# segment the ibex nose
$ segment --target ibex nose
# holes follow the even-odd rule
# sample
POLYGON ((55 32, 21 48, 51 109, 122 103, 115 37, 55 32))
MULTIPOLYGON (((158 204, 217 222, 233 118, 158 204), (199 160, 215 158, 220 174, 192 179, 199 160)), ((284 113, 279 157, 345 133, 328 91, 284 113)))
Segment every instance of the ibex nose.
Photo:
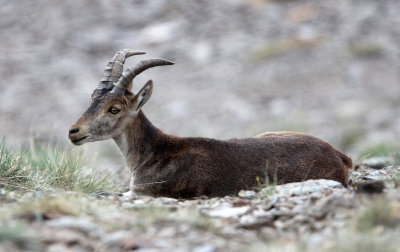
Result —
POLYGON ((79 132, 79 128, 74 128, 69 130, 69 134, 73 134, 79 132))

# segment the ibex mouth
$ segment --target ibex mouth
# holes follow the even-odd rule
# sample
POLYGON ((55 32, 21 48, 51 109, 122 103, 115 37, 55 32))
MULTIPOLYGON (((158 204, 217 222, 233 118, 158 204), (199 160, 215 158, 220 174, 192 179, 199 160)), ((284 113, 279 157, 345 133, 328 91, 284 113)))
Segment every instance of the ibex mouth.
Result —
POLYGON ((77 144, 81 141, 87 138, 89 136, 86 136, 82 137, 78 139, 71 139, 71 140, 73 144, 77 144))

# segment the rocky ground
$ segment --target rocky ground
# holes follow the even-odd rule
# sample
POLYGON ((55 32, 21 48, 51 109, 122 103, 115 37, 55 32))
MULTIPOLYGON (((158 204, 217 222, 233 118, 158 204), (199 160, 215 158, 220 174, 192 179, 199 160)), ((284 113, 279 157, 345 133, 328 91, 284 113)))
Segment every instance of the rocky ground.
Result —
POLYGON ((352 186, 345 188, 338 182, 327 180, 312 180, 290 184, 261 186, 254 191, 240 191, 236 197, 229 196, 221 198, 201 198, 190 200, 167 198, 156 198, 141 196, 131 199, 124 199, 116 195, 101 191, 91 195, 82 195, 72 192, 38 191, 21 193, 1 191, 0 199, 1 205, 0 251, 36 250, 59 251, 116 251, 127 250, 150 251, 195 251, 200 252, 223 251, 261 251, 266 249, 284 251, 399 251, 400 215, 399 167, 387 165, 386 160, 374 158, 361 163, 352 174, 352 186))
MULTIPOLYGON (((281 1, 257 0, 185 1, 171 0, 87 1, 83 0, 61 1, 46 0, 28 1, 0 1, 0 132, 10 144, 19 145, 55 142, 68 145, 67 130, 87 106, 91 91, 95 88, 107 61, 120 48, 134 48, 148 51, 147 57, 162 57, 176 62, 175 66, 150 70, 137 78, 135 91, 148 79, 154 79, 155 88, 152 98, 144 109, 151 121, 167 133, 220 138, 247 137, 269 130, 289 130, 302 131, 324 138, 343 151, 361 160, 352 173, 353 184, 346 189, 336 182, 322 180, 258 188, 254 191, 243 191, 234 197, 186 200, 142 197, 126 200, 106 191, 90 195, 39 188, 33 191, 11 191, 0 188, 0 251, 109 251, 132 250, 157 251, 262 251, 266 249, 284 251, 308 250, 343 251, 399 251, 399 198, 398 156, 388 160, 388 152, 399 149, 400 121, 400 56, 400 15, 400 2, 396 0, 313 0, 281 1), (384 158, 365 159, 371 152, 384 158)), ((96 161, 96 169, 112 171, 112 179, 127 184, 130 177, 114 145, 108 142, 83 145, 88 160, 96 161)), ((127 60, 129 66, 145 56, 127 60)))

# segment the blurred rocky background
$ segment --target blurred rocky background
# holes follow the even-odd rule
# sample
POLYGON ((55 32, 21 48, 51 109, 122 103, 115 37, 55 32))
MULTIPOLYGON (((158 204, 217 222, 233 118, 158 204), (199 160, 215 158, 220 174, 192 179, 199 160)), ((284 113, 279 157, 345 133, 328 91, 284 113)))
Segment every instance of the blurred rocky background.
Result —
MULTIPOLYGON (((57 1, 46 0, 28 1, 16 1, 0 0, 0 133, 7 138, 8 143, 18 145, 33 141, 67 142, 67 129, 88 106, 90 94, 97 85, 107 61, 121 48, 132 48, 147 51, 146 55, 128 59, 127 66, 147 57, 159 57, 175 61, 177 65, 149 70, 136 79, 134 90, 138 90, 149 78, 155 81, 155 89, 151 100, 143 110, 153 123, 168 133, 184 136, 188 135, 219 138, 250 137, 264 131, 281 130, 303 131, 325 139, 344 151, 355 154, 367 146, 382 143, 394 143, 400 134, 400 2, 396 0, 382 0, 269 1, 255 0, 186 1, 170 0, 91 1, 87 0, 57 1)), ((87 144, 85 148, 104 146, 115 151, 116 147, 109 142, 87 144)))

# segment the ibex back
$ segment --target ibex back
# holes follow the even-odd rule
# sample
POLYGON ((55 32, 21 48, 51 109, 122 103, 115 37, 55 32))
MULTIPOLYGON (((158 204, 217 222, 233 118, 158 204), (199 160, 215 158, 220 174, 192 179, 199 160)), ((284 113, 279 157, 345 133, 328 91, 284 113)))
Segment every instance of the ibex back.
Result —
POLYGON ((78 121, 73 124, 69 131, 69 138, 75 145, 113 138, 124 156, 132 174, 130 191, 133 193, 181 198, 188 198, 198 196, 220 196, 236 194, 240 189, 252 189, 265 180, 274 181, 280 184, 285 183, 303 181, 309 179, 333 179, 347 186, 348 170, 352 168, 352 160, 323 140, 306 134, 289 132, 277 132, 265 133, 252 138, 221 140, 192 137, 178 137, 166 134, 157 128, 149 121, 141 110, 142 106, 149 100, 153 87, 152 81, 148 81, 138 93, 134 94, 130 91, 133 78, 145 70, 155 66, 172 65, 172 62, 160 59, 143 60, 132 69, 128 68, 123 74, 123 65, 127 57, 143 53, 126 48, 117 52, 107 65, 100 83, 93 93, 91 104, 78 121))

